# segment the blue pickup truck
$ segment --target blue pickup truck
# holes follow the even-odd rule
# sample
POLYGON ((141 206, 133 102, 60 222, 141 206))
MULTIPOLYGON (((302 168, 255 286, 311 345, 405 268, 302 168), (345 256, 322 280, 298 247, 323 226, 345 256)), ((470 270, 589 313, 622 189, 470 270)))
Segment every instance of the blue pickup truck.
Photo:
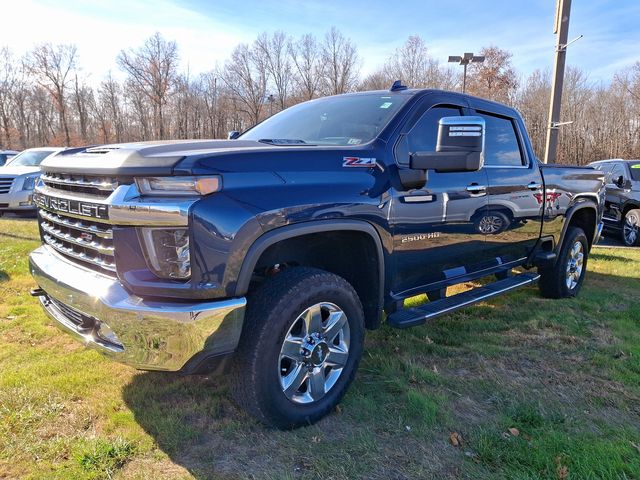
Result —
POLYGON ((357 93, 317 99, 287 109, 229 140, 151 142, 98 146, 64 151, 42 162, 43 173, 35 191, 42 245, 30 255, 30 270, 39 287, 31 291, 60 328, 115 359, 142 369, 194 373, 230 370, 235 400, 259 420, 280 428, 292 428, 319 420, 339 402, 355 375, 363 349, 366 329, 377 329, 384 320, 390 327, 403 328, 424 324, 435 317, 537 282, 544 297, 558 298, 576 296, 584 280, 589 251, 600 235, 604 191, 603 174, 591 168, 541 165, 535 157, 520 114, 506 106, 454 92, 408 89, 397 82, 390 90, 357 93), (447 287, 489 276, 492 280, 463 293, 447 296, 447 287), (429 302, 417 308, 403 308, 403 300, 426 292, 429 302))

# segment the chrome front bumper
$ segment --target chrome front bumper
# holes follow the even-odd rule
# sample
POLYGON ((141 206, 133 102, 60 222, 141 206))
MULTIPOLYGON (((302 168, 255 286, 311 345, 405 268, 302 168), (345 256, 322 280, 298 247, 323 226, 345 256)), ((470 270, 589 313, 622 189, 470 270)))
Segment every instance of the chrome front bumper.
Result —
POLYGON ((45 311, 55 322, 57 326, 83 342, 120 362, 145 370, 157 370, 176 371, 183 369, 190 360, 197 361, 232 353, 237 346, 242 328, 246 301, 244 297, 210 302, 189 302, 148 300, 131 294, 115 279, 78 265, 65 259, 48 246, 41 246, 30 254, 30 271, 44 294, 39 297, 45 311))

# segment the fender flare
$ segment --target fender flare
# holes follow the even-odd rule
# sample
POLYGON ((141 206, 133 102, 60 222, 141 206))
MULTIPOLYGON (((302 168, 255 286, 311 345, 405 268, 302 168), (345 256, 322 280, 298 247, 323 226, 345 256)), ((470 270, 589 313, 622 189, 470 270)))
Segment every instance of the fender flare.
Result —
POLYGON ((261 255, 271 246, 281 241, 309 234, 338 231, 353 231, 366 233, 373 241, 376 249, 378 264, 379 297, 378 304, 380 309, 382 308, 384 292, 385 266, 382 242, 376 229, 368 222, 359 220, 337 219, 322 220, 306 222, 280 227, 267 232, 257 238, 248 250, 239 272, 238 278, 235 289, 235 297, 245 296, 248 291, 253 271, 261 255))
POLYGON ((590 197, 579 197, 573 205, 569 208, 565 214, 565 219, 558 242, 556 246, 556 252, 559 252, 562 247, 567 232, 572 219, 576 212, 585 209, 591 209, 594 211, 596 220, 592 237, 594 239, 596 238, 598 226, 598 206, 590 197))

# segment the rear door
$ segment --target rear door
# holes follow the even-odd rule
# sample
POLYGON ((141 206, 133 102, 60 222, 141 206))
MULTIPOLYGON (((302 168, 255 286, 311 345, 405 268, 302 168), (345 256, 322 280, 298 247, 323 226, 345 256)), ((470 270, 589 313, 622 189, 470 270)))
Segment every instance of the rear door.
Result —
MULTIPOLYGON (((516 118, 483 110, 476 110, 476 115, 481 116, 486 121, 485 144, 485 167, 488 177, 488 204, 486 216, 475 221, 479 231, 487 235, 487 251, 494 262, 498 265, 513 262, 519 262, 531 253, 540 236, 544 200, 543 180, 537 161, 529 156, 525 144, 524 134, 516 118)), ((553 196, 556 192, 547 192, 547 196, 553 196)), ((546 198, 552 204, 554 199, 546 198)))
MULTIPOLYGON (((480 270, 487 259, 483 234, 474 229, 473 220, 476 216, 485 212, 487 204, 487 175, 485 170, 475 172, 437 173, 429 170, 426 185, 420 189, 395 191, 390 214, 394 235, 394 267, 393 291, 396 295, 414 290, 425 291, 425 286, 446 282, 452 283, 455 278, 480 270)), ((426 111, 414 122, 405 127, 406 134, 402 135, 395 149, 396 160, 400 168, 408 168, 409 153, 435 151, 439 118, 462 115, 466 105, 446 103, 438 104, 433 95, 423 101, 428 103, 426 111)), ((443 96, 443 101, 451 101, 451 96, 443 96)))

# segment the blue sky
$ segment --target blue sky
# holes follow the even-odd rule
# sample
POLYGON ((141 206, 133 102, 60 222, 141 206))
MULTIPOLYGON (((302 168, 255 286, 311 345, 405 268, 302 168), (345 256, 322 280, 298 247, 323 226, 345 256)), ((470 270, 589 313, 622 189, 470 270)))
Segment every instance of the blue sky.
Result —
MULTIPOLYGON (((3 3, 3 26, 0 30, 0 45, 7 45, 19 55, 38 42, 73 43, 78 45, 80 66, 91 81, 98 81, 111 69, 116 71, 115 57, 121 49, 138 45, 156 30, 179 44, 182 67, 196 73, 208 70, 223 62, 237 42, 251 42, 259 32, 281 30, 295 36, 310 32, 320 36, 331 26, 336 26, 356 43, 362 60, 362 72, 366 74, 378 68, 410 34, 419 34, 424 38, 433 57, 445 62, 448 55, 478 50, 492 44, 512 51, 514 65, 520 74, 526 75, 538 68, 551 68, 555 40, 552 30, 555 7, 555 0, 507 1, 503 0, 393 1, 330 0, 297 2, 292 0, 191 1, 161 0, 91 0, 80 2, 57 0, 21 0, 3 3)), ((640 1, 626 0, 615 1, 573 0, 569 39, 583 34, 584 38, 569 47, 567 63, 583 68, 594 82, 609 82, 613 72, 640 60, 640 1)))

